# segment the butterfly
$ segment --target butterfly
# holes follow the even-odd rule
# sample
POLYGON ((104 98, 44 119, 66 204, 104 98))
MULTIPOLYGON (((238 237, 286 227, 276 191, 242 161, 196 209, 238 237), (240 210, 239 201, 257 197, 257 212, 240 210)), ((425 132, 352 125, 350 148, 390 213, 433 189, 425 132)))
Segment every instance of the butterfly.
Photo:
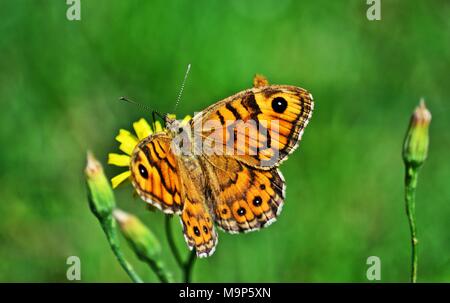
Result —
POLYGON ((313 97, 307 90, 298 87, 285 85, 270 85, 264 77, 257 75, 254 79, 253 88, 242 91, 216 103, 195 114, 191 120, 183 126, 180 121, 165 115, 165 128, 141 140, 133 150, 130 163, 131 181, 138 195, 145 201, 167 214, 175 214, 180 216, 184 234, 188 247, 195 250, 198 257, 206 257, 213 254, 218 241, 216 226, 228 233, 238 233, 254 231, 270 225, 280 214, 285 198, 285 181, 278 167, 296 148, 305 128, 310 120, 314 106, 313 97))

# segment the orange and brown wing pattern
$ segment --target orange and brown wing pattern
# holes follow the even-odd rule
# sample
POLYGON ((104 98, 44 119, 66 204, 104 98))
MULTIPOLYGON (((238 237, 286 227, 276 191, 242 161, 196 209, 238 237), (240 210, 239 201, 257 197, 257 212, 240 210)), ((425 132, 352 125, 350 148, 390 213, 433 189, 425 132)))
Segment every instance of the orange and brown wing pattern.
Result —
POLYGON ((296 147, 311 117, 314 105, 312 95, 304 89, 292 86, 278 85, 260 86, 239 93, 221 101, 209 107, 201 113, 195 116, 191 122, 194 130, 202 138, 203 150, 209 152, 213 150, 215 154, 223 154, 233 156, 237 159, 247 164, 258 168, 269 169, 276 166, 290 154, 296 147))
POLYGON ((209 185, 211 190, 214 207, 214 219, 218 226, 227 232, 234 233, 254 231, 267 226, 274 222, 281 211, 285 195, 285 185, 283 177, 277 168, 266 170, 259 170, 242 163, 231 157, 215 156, 204 158, 204 161, 206 173, 209 179, 209 185))
POLYGON ((206 178, 203 170, 201 164, 196 157, 187 157, 181 159, 180 163, 181 169, 181 178, 183 185, 183 189, 182 193, 184 206, 182 211, 181 218, 185 239, 190 249, 195 248, 197 256, 202 257, 206 257, 213 254, 218 240, 217 234, 214 227, 213 220, 209 207, 206 202, 209 196, 208 194, 206 178))
POLYGON ((218 238, 213 224, 213 220, 206 203, 198 200, 191 200, 188 193, 184 200, 184 206, 181 218, 185 239, 190 249, 195 248, 198 257, 206 257, 211 255, 214 253, 218 238))
POLYGON ((171 149, 171 138, 162 132, 148 137, 140 142, 135 149, 132 156, 130 167, 132 182, 137 192, 142 199, 166 213, 171 214, 173 213, 180 214, 182 209, 181 188, 179 170, 177 160, 171 149))

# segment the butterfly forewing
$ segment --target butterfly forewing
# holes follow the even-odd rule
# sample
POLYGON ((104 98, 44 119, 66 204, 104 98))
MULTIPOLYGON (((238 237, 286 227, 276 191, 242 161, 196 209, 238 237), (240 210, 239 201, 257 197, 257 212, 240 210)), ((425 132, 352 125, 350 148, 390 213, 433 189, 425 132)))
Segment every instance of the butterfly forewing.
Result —
POLYGON ((314 105, 311 94, 304 89, 292 86, 273 85, 247 90, 216 103, 194 117, 192 123, 195 134, 202 138, 202 151, 207 154, 226 155, 231 156, 240 161, 257 168, 268 169, 276 166, 288 156, 296 147, 310 119, 314 105))
POLYGON ((180 173, 176 156, 172 153, 171 146, 171 139, 167 134, 159 133, 148 137, 140 142, 134 150, 130 167, 132 182, 137 192, 142 199, 166 213, 172 214, 173 213, 180 214, 183 206, 182 203, 180 173))

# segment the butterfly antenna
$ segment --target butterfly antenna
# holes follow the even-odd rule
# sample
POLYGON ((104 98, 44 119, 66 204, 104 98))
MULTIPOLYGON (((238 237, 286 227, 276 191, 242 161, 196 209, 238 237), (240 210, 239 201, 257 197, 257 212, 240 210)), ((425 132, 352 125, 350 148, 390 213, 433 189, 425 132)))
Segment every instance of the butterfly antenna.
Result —
POLYGON ((181 98, 184 88, 189 72, 190 72, 191 64, 188 64, 187 68, 182 84, 175 104, 173 113, 175 113, 181 98))
POLYGON ((139 103, 136 102, 126 97, 120 97, 120 100, 123 101, 136 105, 142 108, 143 109, 150 111, 153 113, 157 113, 161 118, 164 118, 164 115, 163 115, 159 112, 146 105, 139 103))

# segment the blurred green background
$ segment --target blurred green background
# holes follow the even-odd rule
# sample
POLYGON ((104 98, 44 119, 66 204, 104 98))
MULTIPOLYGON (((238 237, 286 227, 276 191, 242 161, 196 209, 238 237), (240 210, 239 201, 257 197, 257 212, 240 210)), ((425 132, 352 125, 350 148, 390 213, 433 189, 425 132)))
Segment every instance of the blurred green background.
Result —
MULTIPOLYGON (((366 17, 366 0, 334 1, 255 1, 157 1, 81 0, 81 21, 67 21, 65 1, 41 0, 9 0, 0 2, 0 98, 1 102, 0 201, 0 281, 66 281, 66 257, 74 255, 81 257, 82 281, 129 281, 110 250, 98 222, 88 209, 83 171, 88 148, 104 163, 109 178, 122 171, 106 165, 107 153, 119 151, 114 138, 120 128, 131 129, 132 122, 150 113, 117 100, 125 94, 164 113, 172 110, 187 64, 193 65, 177 115, 190 114, 234 93, 250 87, 254 73, 265 74, 272 83, 302 86, 313 93, 316 103, 315 112, 299 148, 281 168, 287 183, 287 200, 279 220, 268 229, 250 234, 230 235, 220 232, 218 249, 211 258, 199 260, 194 269, 193 281, 290 282, 366 282, 367 257, 380 256, 382 282, 408 281, 410 260, 409 230, 404 209, 401 146, 410 115, 422 96, 433 114, 429 159, 421 171, 416 206, 420 245, 418 281, 450 282, 450 188, 449 184, 450 110, 448 90, 450 79, 450 1, 382 1, 382 20, 369 22, 366 17)), ((148 212, 143 201, 132 197, 132 187, 128 185, 116 190, 119 207, 139 216, 156 234, 167 251, 162 212, 148 212)), ((138 261, 123 241, 127 256, 147 281, 157 281, 152 272, 138 261)), ((187 255, 187 249, 178 222, 173 222, 178 246, 187 255)), ((168 253, 163 256, 171 268, 175 268, 174 258, 168 253)))

